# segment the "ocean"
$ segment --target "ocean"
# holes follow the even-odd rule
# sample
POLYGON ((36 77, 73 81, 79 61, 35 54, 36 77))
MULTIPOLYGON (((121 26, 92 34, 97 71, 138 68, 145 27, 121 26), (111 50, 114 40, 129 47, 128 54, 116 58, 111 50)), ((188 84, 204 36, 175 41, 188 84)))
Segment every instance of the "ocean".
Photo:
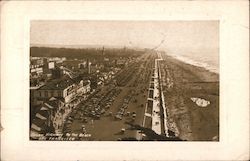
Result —
POLYGON ((211 49, 205 48, 207 49, 168 49, 166 53, 166 54, 175 58, 188 64, 190 64, 196 66, 202 67, 212 72, 219 74, 219 49, 211 49))

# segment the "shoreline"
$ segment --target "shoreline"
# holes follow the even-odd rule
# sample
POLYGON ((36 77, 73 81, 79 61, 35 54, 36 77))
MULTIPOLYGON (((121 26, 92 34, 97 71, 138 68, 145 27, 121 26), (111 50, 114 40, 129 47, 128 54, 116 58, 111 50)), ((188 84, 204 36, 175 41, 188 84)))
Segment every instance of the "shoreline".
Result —
POLYGON ((164 62, 161 63, 162 69, 163 69, 167 79, 164 84, 163 89, 165 99, 169 114, 169 119, 173 121, 176 125, 180 134, 179 135, 180 138, 185 140, 192 141, 219 141, 219 74, 211 72, 204 68, 189 64, 183 62, 168 55, 164 55, 164 62), (209 101, 210 104, 207 107, 201 108, 194 102, 190 98, 201 98, 209 101))
POLYGON ((195 58, 191 59, 189 56, 185 55, 187 56, 183 55, 181 55, 175 54, 177 55, 171 54, 167 54, 167 56, 173 57, 172 58, 180 61, 184 63, 198 67, 204 68, 205 69, 209 71, 210 72, 217 74, 219 74, 219 67, 215 67, 217 66, 213 63, 213 65, 209 63, 208 64, 208 59, 207 61, 201 60, 193 59, 195 58))

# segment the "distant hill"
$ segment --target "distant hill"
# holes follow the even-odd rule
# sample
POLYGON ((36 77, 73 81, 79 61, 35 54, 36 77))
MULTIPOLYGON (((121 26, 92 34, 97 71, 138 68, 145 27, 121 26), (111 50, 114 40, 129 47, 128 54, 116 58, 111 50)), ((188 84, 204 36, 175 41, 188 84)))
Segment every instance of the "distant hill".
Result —
MULTIPOLYGON (((101 48, 70 48, 46 47, 30 47, 30 55, 36 57, 65 57, 71 59, 77 58, 79 59, 95 57, 99 57, 103 56, 103 49, 101 48)), ((104 51, 104 56, 107 57, 123 57, 132 56, 136 57, 146 52, 143 50, 132 49, 124 48, 105 48, 104 51)))
POLYGON ((29 46, 34 47, 40 47, 55 48, 64 48, 79 49, 94 48, 100 48, 100 49, 104 47, 107 48, 124 48, 121 46, 112 46, 108 45, 110 46, 104 45, 106 46, 102 45, 68 45, 52 44, 32 44, 29 46))

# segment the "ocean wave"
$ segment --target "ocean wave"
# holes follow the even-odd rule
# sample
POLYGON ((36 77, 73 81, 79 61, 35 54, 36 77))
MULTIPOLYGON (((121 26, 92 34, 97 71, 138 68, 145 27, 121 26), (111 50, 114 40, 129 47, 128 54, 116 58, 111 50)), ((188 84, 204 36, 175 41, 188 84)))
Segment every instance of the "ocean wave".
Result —
POLYGON ((186 63, 192 65, 204 68, 211 72, 219 74, 219 71, 218 66, 217 68, 214 64, 210 63, 209 65, 208 61, 204 60, 205 59, 204 57, 202 61, 201 57, 200 60, 195 60, 188 57, 183 56, 179 55, 170 55, 170 56, 174 57, 174 58, 186 63))

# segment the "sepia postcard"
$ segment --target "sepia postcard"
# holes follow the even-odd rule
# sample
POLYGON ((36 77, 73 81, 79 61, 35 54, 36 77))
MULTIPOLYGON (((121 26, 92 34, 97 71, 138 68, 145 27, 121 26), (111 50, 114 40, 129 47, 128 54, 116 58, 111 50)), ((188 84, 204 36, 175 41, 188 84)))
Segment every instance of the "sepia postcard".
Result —
POLYGON ((31 21, 30 50, 30 140, 37 140, 68 141, 72 140, 91 141, 173 141, 219 141, 219 31, 219 21, 213 21, 54 21, 50 21, 31 21))
POLYGON ((248 17, 249 1, 221 1, 217 3, 213 1, 106 1, 51 1, 1 2, 1 9, 1 160, 8 161, 43 161, 70 160, 74 161, 87 160, 243 160, 249 160, 249 61, 249 28, 248 17))

